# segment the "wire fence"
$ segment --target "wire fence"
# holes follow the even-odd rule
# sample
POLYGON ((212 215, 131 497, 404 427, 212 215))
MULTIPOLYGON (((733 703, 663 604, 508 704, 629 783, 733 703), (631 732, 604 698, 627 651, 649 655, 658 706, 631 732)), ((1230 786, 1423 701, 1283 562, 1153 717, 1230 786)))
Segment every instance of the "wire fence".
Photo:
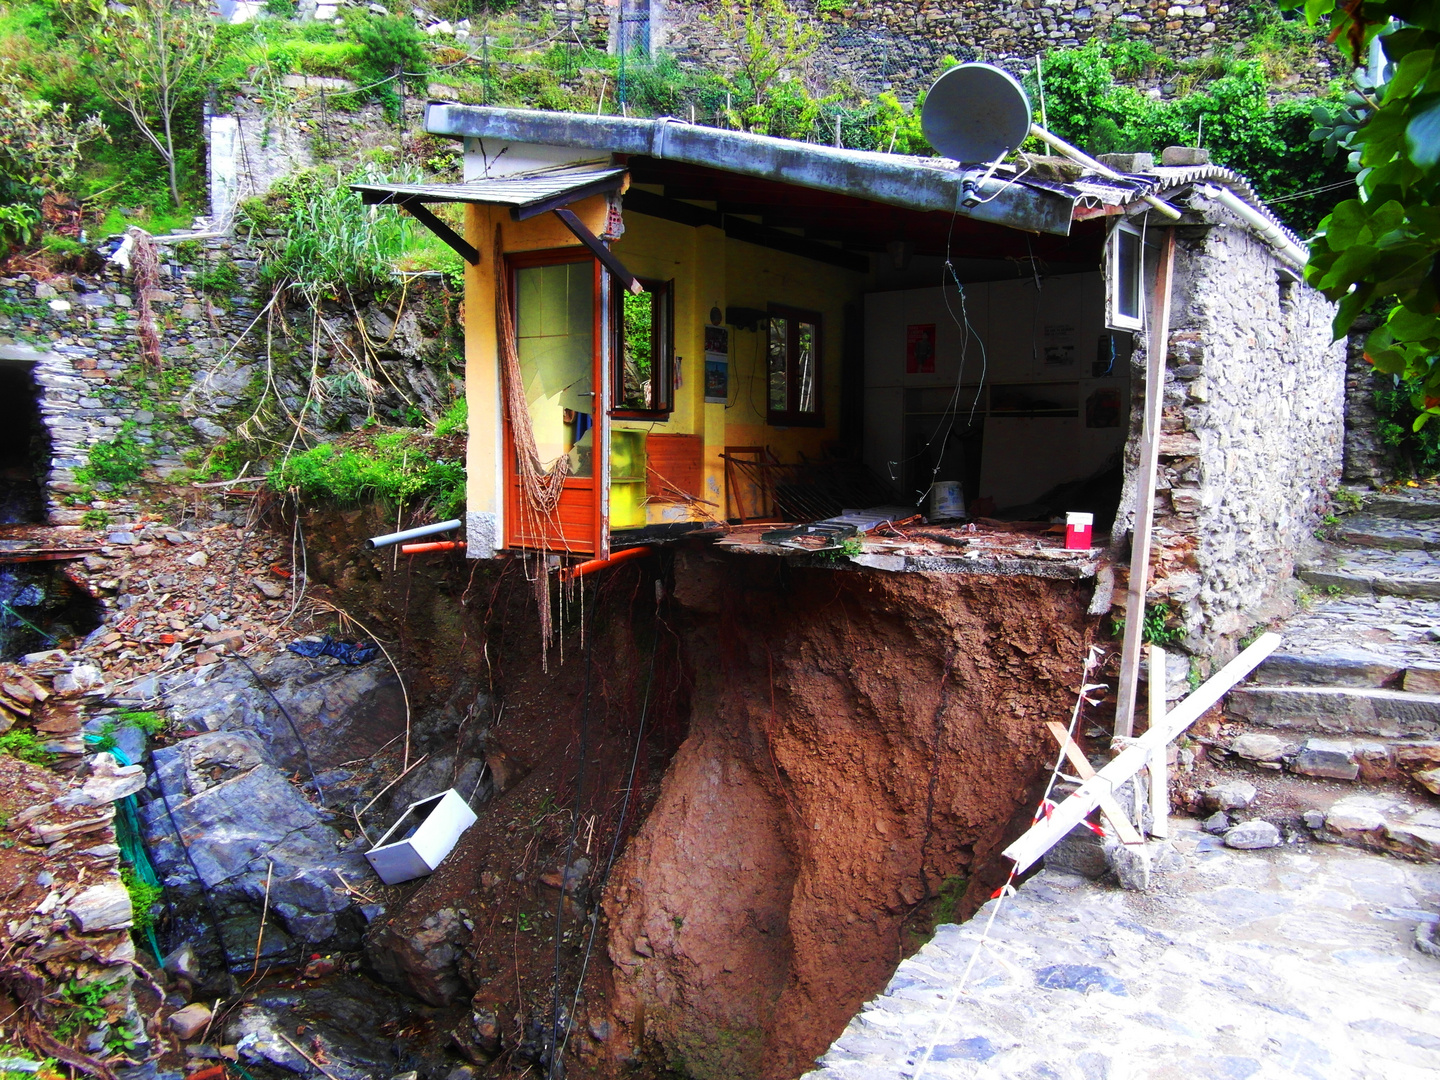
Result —
POLYGON ((909 92, 937 73, 946 55, 965 60, 939 44, 899 38, 882 28, 845 27, 827 34, 823 65, 812 62, 804 77, 778 79, 759 97, 743 94, 711 58, 656 47, 656 29, 647 0, 622 0, 605 34, 588 19, 571 16, 564 23, 527 26, 485 24, 473 28, 464 59, 436 67, 430 79, 455 90, 461 99, 484 105, 512 105, 629 116, 669 116, 707 126, 747 130, 851 149, 904 151, 916 148, 901 137, 909 92), (902 102, 881 102, 877 96, 888 89, 902 102))

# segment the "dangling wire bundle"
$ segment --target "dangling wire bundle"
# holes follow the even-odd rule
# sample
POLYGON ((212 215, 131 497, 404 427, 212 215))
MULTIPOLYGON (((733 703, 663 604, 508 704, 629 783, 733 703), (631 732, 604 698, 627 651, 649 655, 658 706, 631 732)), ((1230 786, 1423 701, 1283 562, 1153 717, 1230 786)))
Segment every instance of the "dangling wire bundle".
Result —
MULTIPOLYGON (((540 459, 534 433, 520 365, 509 285, 503 255, 501 229, 497 223, 494 236, 493 259, 496 305, 496 329, 500 358, 502 397, 512 441, 521 497, 517 502, 521 521, 519 535, 539 539, 547 535, 547 526, 552 526, 555 535, 562 535, 557 509, 570 468, 569 454, 562 454, 547 468, 540 459)), ((552 635, 548 569, 542 552, 539 568, 526 576, 534 583, 542 640, 542 660, 547 652, 552 635)))

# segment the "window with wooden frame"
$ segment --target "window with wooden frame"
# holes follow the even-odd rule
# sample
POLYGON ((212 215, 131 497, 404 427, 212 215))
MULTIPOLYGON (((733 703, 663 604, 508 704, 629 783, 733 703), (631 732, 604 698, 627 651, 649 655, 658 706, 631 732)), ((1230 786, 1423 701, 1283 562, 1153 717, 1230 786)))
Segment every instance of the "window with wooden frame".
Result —
POLYGON ((823 426, 821 395, 821 318, 820 313, 771 304, 767 320, 766 360, 767 364, 767 423, 777 426, 823 426))
POLYGON ((615 331, 612 415, 620 417, 645 417, 669 413, 673 410, 674 383, 673 281, 664 282, 640 279, 645 290, 637 295, 619 287, 613 290, 615 309, 612 322, 615 331))

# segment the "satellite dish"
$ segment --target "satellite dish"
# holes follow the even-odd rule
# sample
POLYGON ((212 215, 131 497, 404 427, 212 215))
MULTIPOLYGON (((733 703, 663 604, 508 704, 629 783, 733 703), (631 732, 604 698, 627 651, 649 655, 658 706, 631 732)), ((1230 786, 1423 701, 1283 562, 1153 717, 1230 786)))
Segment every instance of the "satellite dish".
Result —
POLYGON ((1020 83, 1005 71, 985 63, 967 63, 953 67, 940 76, 930 89, 922 108, 922 131, 931 146, 941 154, 964 164, 987 164, 997 160, 1019 146, 1028 135, 1032 121, 1030 103, 1020 83))

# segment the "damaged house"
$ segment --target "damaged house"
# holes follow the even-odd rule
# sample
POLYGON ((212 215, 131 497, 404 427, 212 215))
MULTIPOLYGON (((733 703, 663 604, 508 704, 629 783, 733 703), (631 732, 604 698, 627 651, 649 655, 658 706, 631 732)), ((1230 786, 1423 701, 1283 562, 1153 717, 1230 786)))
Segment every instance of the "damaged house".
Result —
MULTIPOLYGON (((472 558, 525 548, 591 561, 723 523, 814 521, 866 506, 934 508, 934 496, 960 494, 974 517, 1048 522, 1073 511, 1094 515, 1096 552, 1065 553, 1058 538, 982 531, 967 544, 868 540, 859 562, 895 570, 1010 572, 1099 578, 1093 615, 1123 603, 1128 536, 1154 501, 1151 603, 1167 601, 1197 653, 1238 638, 1292 567, 1341 471, 1343 354, 1329 336, 1330 305, 1298 278, 1305 252, 1238 176, 1193 150, 1172 148, 1158 167, 1149 156, 1030 158, 983 170, 944 160, 838 149, 686 124, 431 103, 426 130, 464 140, 464 183, 357 186, 367 202, 400 205, 432 226, 466 258, 466 384, 469 414, 467 539, 472 558), (451 229, 429 207, 463 205, 463 229, 451 229)), ((752 550, 784 551, 743 529, 727 542, 752 550)))

